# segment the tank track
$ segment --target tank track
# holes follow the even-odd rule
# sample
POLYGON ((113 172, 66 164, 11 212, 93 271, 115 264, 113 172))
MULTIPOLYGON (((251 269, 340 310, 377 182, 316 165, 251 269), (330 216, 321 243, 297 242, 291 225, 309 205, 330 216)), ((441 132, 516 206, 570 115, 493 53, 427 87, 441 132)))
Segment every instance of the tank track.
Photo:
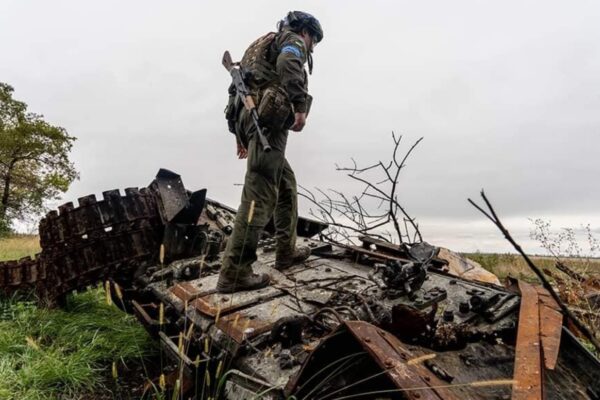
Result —
POLYGON ((156 198, 148 188, 127 188, 123 196, 118 189, 103 192, 103 200, 97 200, 95 195, 90 195, 79 198, 77 207, 71 202, 61 205, 57 211, 50 211, 41 221, 39 227, 40 243, 43 250, 33 258, 26 257, 16 261, 0 262, 0 292, 9 295, 17 291, 33 291, 39 300, 50 305, 60 303, 66 294, 73 291, 83 289, 106 279, 113 279, 126 287, 131 285, 136 271, 157 260, 164 227, 158 207, 156 198))
MULTIPOLYGON (((211 241, 204 230, 209 226, 227 236, 228 221, 232 221, 236 211, 217 202, 205 198, 206 189, 193 192, 186 191, 179 175, 162 168, 147 188, 125 188, 123 196, 118 189, 103 192, 101 201, 94 194, 79 198, 77 206, 69 202, 48 213, 40 222, 39 229, 41 252, 34 257, 26 257, 19 260, 0 262, 0 295, 11 295, 16 292, 33 293, 40 302, 49 305, 62 304, 67 294, 107 280, 116 281, 123 289, 134 289, 136 281, 148 268, 159 264, 160 248, 164 245, 163 255, 165 263, 195 256, 211 248, 211 257, 218 253, 225 239, 220 235, 218 241, 211 241), (202 217, 205 202, 229 216, 225 222, 216 217, 202 217)), ((323 225, 300 217, 298 225, 298 236, 311 236, 324 229, 323 225)))

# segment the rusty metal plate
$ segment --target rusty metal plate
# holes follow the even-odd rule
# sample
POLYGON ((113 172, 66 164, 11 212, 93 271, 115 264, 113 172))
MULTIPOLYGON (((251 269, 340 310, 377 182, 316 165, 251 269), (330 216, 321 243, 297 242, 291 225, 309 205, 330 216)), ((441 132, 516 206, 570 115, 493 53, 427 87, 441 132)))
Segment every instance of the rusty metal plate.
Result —
POLYGON ((543 397, 543 372, 541 362, 540 329, 540 308, 538 294, 534 286, 520 280, 518 283, 521 294, 521 301, 518 325, 517 338, 515 353, 514 378, 517 381, 513 387, 512 400, 541 400, 543 397))
POLYGON ((345 324, 348 329, 362 345, 373 357, 380 367, 387 371, 388 376, 398 388, 418 388, 428 387, 430 389, 412 390, 401 393, 408 399, 429 400, 449 400, 458 398, 453 394, 441 386, 445 384, 423 366, 418 364, 408 365, 407 361, 416 357, 407 349, 403 343, 390 333, 363 321, 346 321, 345 324))
MULTIPOLYGON (((171 305, 180 312, 184 310, 186 301, 185 297, 191 293, 193 293, 193 299, 216 292, 216 283, 219 275, 209 275, 209 276, 186 282, 184 286, 181 290, 175 288, 175 286, 169 286, 165 281, 161 281, 150 284, 149 286, 156 297, 167 304, 171 305)), ((188 306, 190 306, 194 299, 188 301, 188 306)))
POLYGON ((150 311, 154 314, 158 314, 160 308, 155 303, 141 304, 134 300, 132 300, 133 312, 137 318, 150 332, 154 334, 159 330, 160 326, 160 321, 151 317, 148 311, 150 311))
POLYGON ((542 347, 544 363, 545 368, 551 370, 555 368, 558 358, 560 346, 562 330, 563 316, 559 306, 546 289, 542 287, 536 287, 540 304, 540 335, 542 347))
POLYGON ((200 280, 205 289, 213 288, 214 290, 209 292, 210 294, 200 296, 189 304, 203 314, 214 317, 218 314, 223 315, 229 312, 257 303, 266 301, 275 297, 285 294, 285 288, 289 288, 294 286, 294 282, 290 281, 285 275, 263 263, 254 263, 253 270, 257 273, 267 273, 271 278, 271 284, 263 289, 248 291, 243 291, 230 294, 222 294, 216 293, 216 286, 218 275, 211 275, 200 280), (204 283, 210 279, 210 284, 204 283))
POLYGON ((214 286, 211 288, 206 288, 202 287, 202 282, 192 283, 194 282, 181 282, 173 286, 170 290, 174 295, 178 297, 183 301, 189 302, 200 296, 205 295, 208 293, 214 292, 214 286))
POLYGON ((276 298, 264 303, 258 304, 252 307, 222 317, 216 322, 216 326, 232 338, 238 343, 242 343, 245 339, 250 339, 259 335, 272 329, 276 322, 282 318, 296 316, 301 316, 314 311, 314 307, 305 303, 297 301, 290 296, 285 296, 276 298))
POLYGON ((249 291, 245 291, 228 294, 213 293, 198 298, 192 301, 190 305, 203 314, 214 317, 218 314, 224 315, 234 310, 264 301, 283 294, 284 292, 272 286, 269 286, 262 289, 249 291))
POLYGON ((283 294, 279 289, 270 286, 265 288, 257 290, 238 292, 231 294, 226 294, 214 293, 198 298, 191 303, 191 306, 200 312, 211 317, 215 317, 219 314, 223 315, 235 310, 261 302, 283 294))

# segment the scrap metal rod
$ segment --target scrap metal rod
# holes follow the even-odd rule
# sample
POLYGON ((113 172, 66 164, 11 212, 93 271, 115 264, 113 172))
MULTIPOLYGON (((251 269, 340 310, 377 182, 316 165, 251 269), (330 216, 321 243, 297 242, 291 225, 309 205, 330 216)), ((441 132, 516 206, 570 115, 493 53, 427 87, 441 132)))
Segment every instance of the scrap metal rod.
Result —
POLYGON ((469 198, 468 201, 498 227, 506 239, 512 244, 515 249, 525 260, 527 264, 534 272, 538 276, 544 287, 550 294, 560 307, 563 312, 594 346, 600 354, 600 343, 595 337, 592 331, 583 323, 576 316, 566 305, 558 295, 543 273, 532 261, 526 254, 518 243, 512 237, 508 231, 503 225, 500 220, 491 204, 482 189, 481 196, 489 210, 489 213, 469 198))

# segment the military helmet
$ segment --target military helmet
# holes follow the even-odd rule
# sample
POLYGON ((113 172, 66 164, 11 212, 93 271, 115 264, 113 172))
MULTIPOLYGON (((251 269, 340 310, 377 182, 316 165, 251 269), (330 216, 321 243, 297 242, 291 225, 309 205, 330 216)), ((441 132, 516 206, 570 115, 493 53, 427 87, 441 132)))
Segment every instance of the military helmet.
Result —
POLYGON ((312 15, 308 13, 300 11, 290 11, 283 20, 278 23, 278 30, 280 31, 286 28, 299 33, 305 28, 318 44, 323 38, 323 30, 318 20, 312 15))

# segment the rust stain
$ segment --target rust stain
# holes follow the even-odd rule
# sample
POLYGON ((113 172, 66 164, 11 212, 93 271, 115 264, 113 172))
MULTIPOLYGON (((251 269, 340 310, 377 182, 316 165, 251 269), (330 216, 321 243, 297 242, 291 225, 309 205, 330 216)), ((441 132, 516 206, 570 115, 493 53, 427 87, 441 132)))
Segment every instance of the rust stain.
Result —
POLYGON ((274 322, 250 317, 240 312, 236 312, 220 318, 216 325, 220 329, 235 340, 238 343, 242 343, 245 339, 250 339, 273 328, 274 322))
POLYGON ((221 295, 217 296, 211 295, 201 297, 194 300, 190 305, 202 313, 209 316, 214 317, 219 313, 219 314, 227 312, 235 308, 230 301, 226 301, 226 296, 221 295))
POLYGON ((132 304, 134 308, 134 313, 142 323, 146 326, 150 327, 159 325, 159 321, 156 320, 151 317, 146 310, 146 308, 150 308, 154 311, 157 311, 158 307, 153 303, 143 305, 132 299, 132 304))
POLYGON ((552 370, 555 368, 558 358, 562 331, 563 315, 558 304, 550 295, 547 290, 542 287, 536 287, 540 304, 540 335, 542 347, 544 363, 545 368, 552 370))
POLYGON ((445 385, 439 379, 426 368, 420 364, 409 365, 405 362, 406 358, 412 359, 416 357, 396 337, 368 323, 361 321, 346 321, 345 325, 353 335, 373 357, 379 366, 385 370, 388 376, 398 388, 425 387, 432 387, 428 389, 408 391, 402 394, 408 399, 423 400, 448 400, 457 399, 456 395, 444 388, 438 387, 445 385))
POLYGON ((543 372, 541 363, 540 328, 540 304, 537 291, 533 286, 520 280, 518 283, 521 294, 521 300, 515 353, 514 378, 517 382, 513 387, 512 400, 541 400, 543 397, 543 381, 542 376, 543 372))
POLYGON ((174 295, 178 297, 183 301, 188 302, 206 293, 206 290, 202 290, 199 288, 193 285, 188 282, 181 282, 173 286, 170 290, 174 295))
POLYGON ((252 296, 246 295, 241 292, 230 294, 223 294, 217 293, 203 294, 192 301, 190 305, 202 313, 209 316, 214 317, 218 314, 222 315, 244 307, 270 299, 281 293, 281 291, 272 288, 268 288, 253 292, 252 296))

